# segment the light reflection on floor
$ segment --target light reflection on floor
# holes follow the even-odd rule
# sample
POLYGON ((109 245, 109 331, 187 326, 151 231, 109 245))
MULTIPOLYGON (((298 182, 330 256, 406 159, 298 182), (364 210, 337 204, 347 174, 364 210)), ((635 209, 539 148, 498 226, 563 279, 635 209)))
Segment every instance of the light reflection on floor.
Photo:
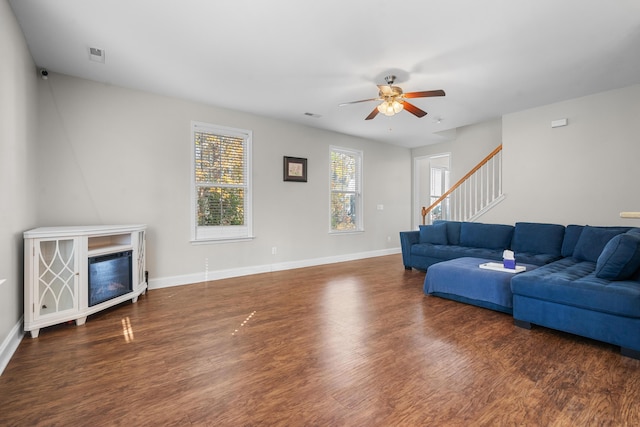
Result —
POLYGON ((121 319, 123 334, 125 340, 128 344, 134 340, 134 335, 133 330, 130 319, 127 315, 127 317, 121 319))
POLYGON ((362 283, 351 279, 349 280, 336 280, 328 283, 324 290, 320 305, 323 313, 320 318, 328 320, 324 323, 319 325, 323 333, 322 345, 319 349, 319 359, 331 369, 344 372, 344 375, 333 375, 327 378, 332 382, 332 387, 340 389, 352 385, 353 377, 347 373, 356 369, 367 368, 366 360, 362 353, 366 350, 366 328, 369 322, 363 294, 362 283))
POLYGON ((251 319, 254 315, 255 315, 256 311, 252 311, 245 320, 241 323, 239 327, 232 332, 231 335, 234 336, 240 331, 240 328, 244 327, 251 319))

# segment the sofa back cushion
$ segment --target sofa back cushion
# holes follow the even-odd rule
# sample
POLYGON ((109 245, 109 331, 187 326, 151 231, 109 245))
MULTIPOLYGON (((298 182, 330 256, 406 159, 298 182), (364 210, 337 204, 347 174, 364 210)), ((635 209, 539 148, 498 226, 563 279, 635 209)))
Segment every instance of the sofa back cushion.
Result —
POLYGON ((444 245, 448 244, 446 223, 437 223, 432 225, 420 225, 419 228, 420 232, 419 243, 427 243, 444 245))
POLYGON ((558 256, 560 255, 565 232, 565 227, 561 225, 536 223, 519 222, 515 225, 511 247, 515 253, 521 252, 533 254, 548 254, 558 256))
POLYGON ((569 257, 573 256, 573 252, 584 227, 583 225, 569 225, 565 227, 565 233, 562 245, 561 252, 562 257, 569 257))
POLYGON ((495 224, 488 224, 469 222, 462 222, 460 230, 460 246, 493 249, 508 249, 511 243, 514 227, 509 225, 495 224))
POLYGON ((585 226, 582 231, 573 251, 573 258, 584 261, 597 262, 597 261, 605 246, 612 238, 629 230, 629 227, 599 227, 585 226))
POLYGON ((605 246, 597 261, 595 273, 598 278, 612 280, 625 280, 631 278, 640 267, 640 234, 636 233, 628 232, 613 237, 605 246))
POLYGON ((442 223, 446 224, 447 230, 447 239, 449 245, 456 245, 456 246, 460 244, 460 232, 461 222, 457 221, 437 220, 433 222, 436 224, 442 223))

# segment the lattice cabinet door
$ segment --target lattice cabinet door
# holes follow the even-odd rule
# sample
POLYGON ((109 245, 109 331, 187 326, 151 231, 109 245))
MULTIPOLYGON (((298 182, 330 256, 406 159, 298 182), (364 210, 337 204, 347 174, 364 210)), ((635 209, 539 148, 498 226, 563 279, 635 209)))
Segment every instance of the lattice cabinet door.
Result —
POLYGON ((146 267, 145 263, 146 257, 146 230, 142 230, 137 233, 137 280, 137 284, 141 284, 146 282, 145 271, 146 267))
POLYGON ((35 289, 31 290, 33 294, 32 307, 34 320, 43 319, 47 317, 54 317, 65 312, 78 310, 78 281, 79 277, 78 254, 78 239, 72 238, 68 239, 48 240, 36 240, 34 247, 34 258, 33 266, 36 270, 33 272, 35 289))

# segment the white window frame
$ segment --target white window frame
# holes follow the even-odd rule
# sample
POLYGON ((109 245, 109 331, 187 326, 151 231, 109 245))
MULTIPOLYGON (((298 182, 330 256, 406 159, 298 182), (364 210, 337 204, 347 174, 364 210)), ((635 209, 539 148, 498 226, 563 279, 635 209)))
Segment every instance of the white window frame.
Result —
POLYGON ((191 193, 190 201, 191 205, 191 242, 195 243, 239 241, 253 239, 252 214, 252 131, 228 127, 196 121, 191 121, 191 177, 190 181, 191 193), (195 175, 196 166, 195 155, 195 132, 205 132, 220 135, 243 138, 245 142, 245 166, 246 176, 245 188, 244 226, 199 226, 197 220, 197 187, 195 175))
POLYGON ((363 197, 363 166, 364 160, 363 151, 336 146, 330 146, 329 155, 329 234, 337 234, 358 233, 364 231, 364 217, 363 210, 364 206, 363 197), (357 167, 356 180, 357 180, 354 193, 356 196, 356 228, 348 230, 338 230, 332 228, 331 217, 331 209, 332 195, 335 191, 331 188, 332 180, 332 168, 331 155, 334 151, 355 157, 357 167))

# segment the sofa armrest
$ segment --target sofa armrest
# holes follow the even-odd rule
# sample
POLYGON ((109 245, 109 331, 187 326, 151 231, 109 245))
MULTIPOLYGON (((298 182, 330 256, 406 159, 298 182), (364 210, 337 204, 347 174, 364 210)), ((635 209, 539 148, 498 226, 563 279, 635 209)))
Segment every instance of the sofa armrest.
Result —
POLYGON ((411 246, 419 242, 420 231, 404 231, 400 233, 400 239, 402 254, 402 258, 405 269, 409 269, 412 267, 410 259, 411 259, 411 246))

